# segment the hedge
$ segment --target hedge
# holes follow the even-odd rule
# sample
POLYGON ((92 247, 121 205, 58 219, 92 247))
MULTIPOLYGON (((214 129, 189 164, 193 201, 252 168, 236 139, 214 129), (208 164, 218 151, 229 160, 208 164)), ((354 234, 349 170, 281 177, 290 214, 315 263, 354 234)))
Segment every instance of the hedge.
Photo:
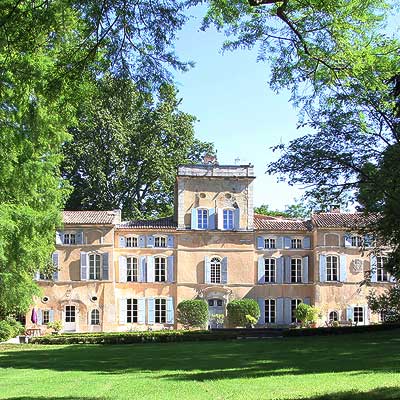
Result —
POLYGON ((178 304, 177 309, 177 321, 181 324, 186 328, 193 327, 200 328, 204 328, 208 321, 208 307, 207 303, 203 300, 184 300, 178 304))
POLYGON ((258 304, 256 300, 250 299, 242 299, 240 300, 234 300, 227 304, 227 314, 229 323, 234 326, 246 326, 248 323, 246 317, 248 314, 256 320, 258 320, 260 316, 260 309, 258 304))

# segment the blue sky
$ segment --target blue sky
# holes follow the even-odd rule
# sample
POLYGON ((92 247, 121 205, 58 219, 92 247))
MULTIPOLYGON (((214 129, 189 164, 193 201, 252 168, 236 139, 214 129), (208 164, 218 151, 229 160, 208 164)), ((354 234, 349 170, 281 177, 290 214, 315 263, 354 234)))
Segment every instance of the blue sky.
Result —
MULTIPOLYGON (((221 53, 220 50, 225 36, 210 29, 205 32, 198 30, 202 19, 198 17, 191 20, 180 33, 176 46, 176 52, 181 59, 194 61, 196 66, 185 74, 176 74, 176 83, 183 101, 181 109, 196 116, 199 120, 195 128, 197 137, 202 140, 214 142, 218 153, 219 164, 234 164, 237 157, 241 164, 254 163, 256 175, 254 195, 255 205, 268 204, 274 209, 283 209, 285 205, 294 203, 294 199, 301 197, 301 190, 290 187, 284 182, 277 182, 277 177, 265 175, 266 163, 278 157, 269 148, 281 142, 286 143, 290 140, 305 133, 296 129, 297 119, 296 111, 289 102, 289 93, 276 94, 268 87, 269 71, 268 63, 256 63, 256 51, 240 51, 221 53)), ((191 13, 200 14, 199 9, 194 9, 191 13)))

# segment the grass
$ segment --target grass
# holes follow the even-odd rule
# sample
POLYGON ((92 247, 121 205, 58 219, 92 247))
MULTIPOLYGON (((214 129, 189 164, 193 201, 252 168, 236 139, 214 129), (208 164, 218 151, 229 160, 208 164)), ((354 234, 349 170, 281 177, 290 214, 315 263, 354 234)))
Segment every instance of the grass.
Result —
POLYGON ((103 346, 97 345, 42 346, 38 345, 0 345, 0 399, 27 400, 65 400, 146 399, 186 400, 197 399, 224 400, 280 399, 337 400, 371 400, 400 399, 400 330, 395 331, 358 334, 335 337, 313 337, 217 342, 199 342, 103 346))

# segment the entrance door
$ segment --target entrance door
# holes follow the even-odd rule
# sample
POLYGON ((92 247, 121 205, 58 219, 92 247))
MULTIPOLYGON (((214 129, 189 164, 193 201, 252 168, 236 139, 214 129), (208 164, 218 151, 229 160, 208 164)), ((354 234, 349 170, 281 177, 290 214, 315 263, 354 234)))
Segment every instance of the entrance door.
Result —
POLYGON ((64 331, 67 332, 72 332, 76 331, 76 307, 72 305, 66 305, 65 308, 64 314, 65 318, 64 323, 64 331))
POLYGON ((209 299, 208 301, 209 317, 209 324, 210 328, 222 328, 223 326, 224 307, 223 300, 221 299, 209 299))

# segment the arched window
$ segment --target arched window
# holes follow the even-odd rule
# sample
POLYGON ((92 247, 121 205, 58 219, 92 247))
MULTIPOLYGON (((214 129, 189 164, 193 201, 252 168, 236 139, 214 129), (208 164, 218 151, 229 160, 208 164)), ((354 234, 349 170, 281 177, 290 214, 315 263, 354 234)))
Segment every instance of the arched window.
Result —
POLYGON ((100 315, 99 310, 95 309, 94 308, 91 312, 91 325, 99 325, 100 323, 100 315))
POLYGON ((166 258, 164 257, 155 257, 155 282, 165 282, 166 280, 166 258))
POLYGON ((211 283, 221 283, 221 260, 217 257, 213 257, 211 260, 211 283))
POLYGON ((100 273, 101 269, 101 256, 102 255, 93 253, 94 254, 89 254, 89 279, 92 280, 97 280, 101 279, 100 273))
POLYGON ((338 257, 336 256, 328 256, 326 257, 327 281, 338 281, 338 264, 339 266, 338 257))
POLYGON ((138 261, 136 257, 127 257, 127 282, 137 282, 138 280, 138 261))
POLYGON ((329 314, 329 322, 333 322, 338 321, 338 312, 336 311, 331 311, 329 314))

